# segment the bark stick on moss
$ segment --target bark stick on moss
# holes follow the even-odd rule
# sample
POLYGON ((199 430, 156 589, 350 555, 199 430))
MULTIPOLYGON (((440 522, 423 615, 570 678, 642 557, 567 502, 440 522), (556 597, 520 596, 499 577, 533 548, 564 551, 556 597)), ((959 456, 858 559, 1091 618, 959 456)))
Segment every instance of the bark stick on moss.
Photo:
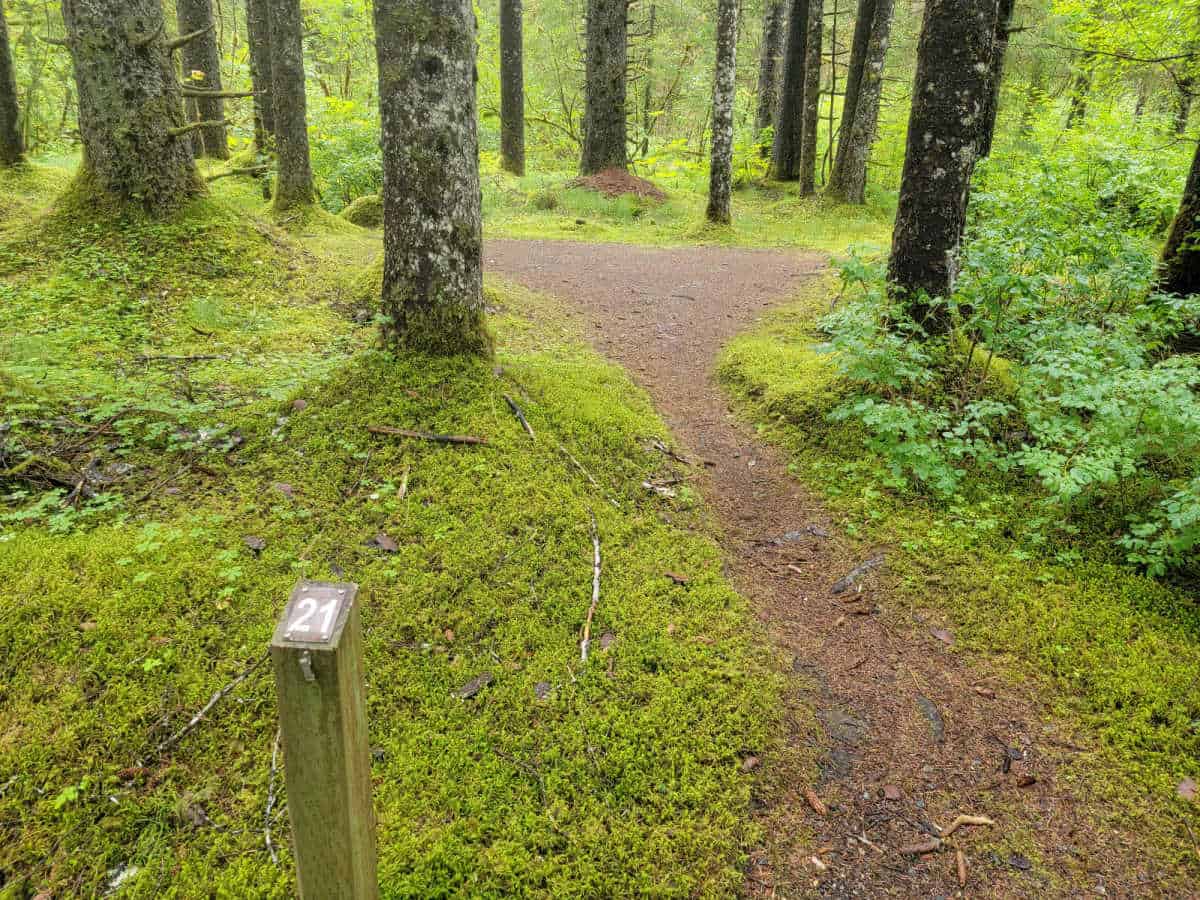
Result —
POLYGON ((628 0, 588 0, 586 17, 585 102, 583 145, 581 173, 586 176, 610 168, 626 169, 628 165, 627 146, 627 86, 628 44, 627 32, 628 0))
POLYGON ((382 130, 384 222, 385 242, 382 307, 386 320, 382 336, 388 347, 444 355, 490 352, 490 340, 485 326, 482 290, 482 238, 475 81, 476 31, 472 0, 430 0, 419 5, 408 0, 375 0, 374 7, 382 130))
POLYGON ((314 195, 306 115, 305 73, 303 47, 303 19, 299 0, 271 0, 271 48, 278 171, 275 196, 275 209, 280 212, 313 203, 314 195))
POLYGON ((716 54, 713 96, 713 125, 709 199, 706 218, 712 223, 727 225, 732 222, 731 202, 733 141, 733 117, 736 88, 736 61, 738 18, 738 0, 719 0, 717 13, 716 54))
POLYGON ((198 32, 196 37, 180 48, 180 56, 184 79, 189 86, 213 93, 208 96, 190 96, 195 105, 199 121, 213 123, 200 129, 200 145, 204 156, 215 159, 229 159, 228 139, 224 122, 224 101, 220 95, 223 91, 220 70, 220 52, 213 20, 211 0, 176 0, 178 29, 181 35, 198 32))

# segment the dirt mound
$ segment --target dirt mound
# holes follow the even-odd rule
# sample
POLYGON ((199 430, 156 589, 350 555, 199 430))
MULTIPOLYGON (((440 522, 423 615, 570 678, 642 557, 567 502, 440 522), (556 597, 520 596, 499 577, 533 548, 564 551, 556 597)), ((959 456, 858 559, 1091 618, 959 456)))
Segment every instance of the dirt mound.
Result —
POLYGON ((579 187, 595 191, 611 198, 629 194, 642 198, 660 202, 666 199, 666 194, 651 182, 618 168, 610 168, 595 174, 578 178, 568 183, 568 187, 579 187))

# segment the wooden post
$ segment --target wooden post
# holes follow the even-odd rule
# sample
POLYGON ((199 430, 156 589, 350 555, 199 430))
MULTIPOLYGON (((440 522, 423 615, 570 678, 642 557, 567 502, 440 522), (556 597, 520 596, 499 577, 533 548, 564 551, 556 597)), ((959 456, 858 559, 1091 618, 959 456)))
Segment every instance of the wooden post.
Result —
POLYGON ((371 900, 378 897, 376 861, 376 826, 371 795, 371 761, 364 702, 361 629, 356 585, 300 581, 294 590, 273 637, 271 652, 276 678, 280 723, 283 739, 287 795, 300 897, 307 900, 371 900))

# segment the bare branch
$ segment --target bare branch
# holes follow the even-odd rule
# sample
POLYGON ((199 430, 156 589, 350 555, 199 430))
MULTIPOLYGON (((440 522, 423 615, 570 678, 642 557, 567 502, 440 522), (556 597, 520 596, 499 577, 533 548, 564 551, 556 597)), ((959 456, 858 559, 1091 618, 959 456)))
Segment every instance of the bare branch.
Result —
POLYGON ((204 28, 178 37, 172 40, 167 42, 167 50, 172 51, 177 50, 210 31, 214 29, 215 25, 210 25, 204 28))

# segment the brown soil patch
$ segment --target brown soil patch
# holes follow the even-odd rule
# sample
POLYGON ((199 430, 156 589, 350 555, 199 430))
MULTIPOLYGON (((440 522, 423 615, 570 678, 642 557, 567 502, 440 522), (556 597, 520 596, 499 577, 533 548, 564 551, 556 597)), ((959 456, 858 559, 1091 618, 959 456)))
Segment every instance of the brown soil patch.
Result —
POLYGON ((1105 820, 1105 811, 1070 784, 1063 765, 1087 739, 1059 734, 1039 697, 996 677, 988 661, 955 651, 944 625, 902 607, 888 589, 886 561, 839 594, 830 589, 853 568, 890 548, 858 548, 834 526, 819 500, 789 476, 785 460, 736 419, 711 376, 714 356, 726 341, 826 266, 821 255, 717 248, 650 249, 624 245, 489 241, 485 248, 486 267, 529 287, 575 301, 588 323, 595 347, 627 367, 650 394, 686 452, 713 464, 694 467, 694 478, 720 519, 729 576, 751 601, 785 659, 792 659, 792 740, 820 751, 819 773, 812 777, 762 758, 763 788, 771 791, 755 807, 769 834, 766 846, 751 854, 745 893, 761 897, 1194 897, 1180 873, 1163 871, 1141 849, 1137 835, 1105 820), (935 854, 904 853, 962 814, 987 815, 996 825, 963 827, 935 854), (967 883, 960 887, 955 850, 962 850, 967 883), (821 732, 814 738, 807 708, 814 708, 821 732))
POLYGON ((626 195, 630 195, 659 202, 666 200, 666 194, 651 182, 619 168, 610 168, 593 175, 580 177, 568 183, 571 188, 579 187, 595 191, 611 198, 626 195))

